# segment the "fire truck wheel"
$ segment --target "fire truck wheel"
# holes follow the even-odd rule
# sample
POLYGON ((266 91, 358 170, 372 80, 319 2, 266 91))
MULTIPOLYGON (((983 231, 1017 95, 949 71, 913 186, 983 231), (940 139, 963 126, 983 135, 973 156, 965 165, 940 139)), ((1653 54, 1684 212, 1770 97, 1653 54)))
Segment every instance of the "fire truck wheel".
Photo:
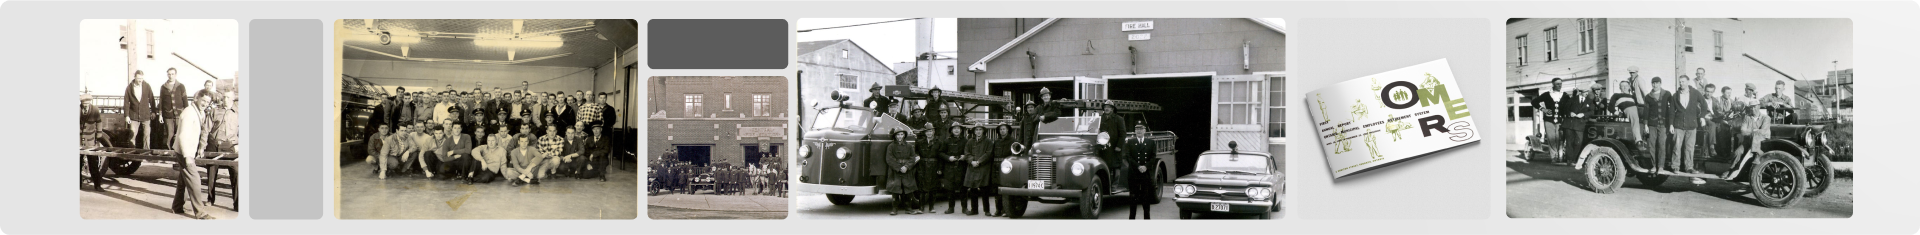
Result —
POLYGON ((849 205, 854 198, 854 195, 827 194, 826 196, 829 202, 830 202, 834 205, 849 205))
POLYGON ((1021 196, 1008 196, 1009 198, 1008 202, 1009 210, 1007 217, 1015 219, 1023 217, 1028 205, 1028 198, 1021 196))
POLYGON ((135 173, 143 163, 140 161, 134 161, 115 158, 107 158, 107 168, 117 175, 130 175, 135 173))
POLYGON ((1807 190, 1807 184, 1805 168, 1801 166, 1799 161, 1786 152, 1776 150, 1767 152, 1754 161, 1752 168, 1754 171, 1748 175, 1750 190, 1757 202, 1766 207, 1773 208, 1780 208, 1790 206, 1798 201, 1807 190))
POLYGON ((1583 180, 1588 189, 1597 193, 1606 194, 1610 194, 1622 186, 1624 182, 1626 174, 1623 163, 1617 152, 1611 148, 1603 147, 1595 148, 1589 155, 1582 172, 1583 180))
POLYGON ((1806 167, 1807 182, 1810 186, 1805 193, 1805 197, 1818 197, 1831 186, 1835 176, 1831 161, 1827 156, 1819 156, 1815 158, 1815 162, 1806 167))
POLYGON ((1081 219, 1097 219, 1102 206, 1103 201, 1101 197, 1103 191, 1101 190, 1105 183, 1097 174, 1090 182, 1095 182, 1083 190, 1080 200, 1079 207, 1080 211, 1079 215, 1081 219))

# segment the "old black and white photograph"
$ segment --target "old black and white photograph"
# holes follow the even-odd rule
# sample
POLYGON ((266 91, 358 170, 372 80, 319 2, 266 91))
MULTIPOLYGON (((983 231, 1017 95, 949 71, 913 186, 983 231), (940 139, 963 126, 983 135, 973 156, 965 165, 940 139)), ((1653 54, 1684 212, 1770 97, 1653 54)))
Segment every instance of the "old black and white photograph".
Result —
POLYGON ((637 21, 621 19, 341 19, 334 24, 338 153, 334 188, 335 214, 338 219, 633 219, 638 216, 637 122, 636 67, 637 21))
POLYGON ((789 140, 788 79, 780 76, 657 76, 649 78, 646 88, 652 111, 647 118, 648 132, 648 167, 647 196, 648 218, 658 220, 683 219, 785 219, 788 215, 788 152, 785 147, 789 140))
POLYGON ((1854 214, 1854 182, 1852 148, 1853 23, 1848 19, 1719 18, 1517 18, 1506 21, 1508 145, 1505 157, 1508 216, 1516 218, 1848 218, 1854 214))
POLYGON ((1214 18, 1177 19, 961 18, 869 19, 801 19, 797 24, 799 144, 795 149, 794 218, 813 219, 1268 219, 1280 214, 1285 193, 1284 131, 1285 53, 1286 33, 1282 19, 1214 18))
POLYGON ((80 152, 80 217, 87 219, 230 219, 239 215, 240 117, 240 86, 239 35, 236 21, 224 19, 91 19, 80 22, 79 48, 80 152))

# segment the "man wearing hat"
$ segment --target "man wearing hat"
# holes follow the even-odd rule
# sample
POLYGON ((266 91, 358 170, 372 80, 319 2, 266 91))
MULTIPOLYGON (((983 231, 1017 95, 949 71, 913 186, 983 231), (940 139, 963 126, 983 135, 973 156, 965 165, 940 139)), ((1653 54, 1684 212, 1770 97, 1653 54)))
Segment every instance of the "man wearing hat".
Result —
POLYGON ((881 84, 874 83, 869 89, 870 96, 867 99, 863 101, 863 106, 873 109, 876 117, 891 111, 890 107, 895 102, 883 93, 881 84))
POLYGON ((1644 95, 1642 104, 1646 105, 1645 109, 1641 111, 1642 118, 1645 122, 1648 135, 1647 142, 1655 157, 1656 170, 1665 164, 1664 158, 1669 157, 1672 142, 1668 138, 1671 134, 1670 126, 1667 120, 1672 94, 1661 87, 1662 79, 1658 77, 1653 77, 1650 82, 1650 90, 1644 95))

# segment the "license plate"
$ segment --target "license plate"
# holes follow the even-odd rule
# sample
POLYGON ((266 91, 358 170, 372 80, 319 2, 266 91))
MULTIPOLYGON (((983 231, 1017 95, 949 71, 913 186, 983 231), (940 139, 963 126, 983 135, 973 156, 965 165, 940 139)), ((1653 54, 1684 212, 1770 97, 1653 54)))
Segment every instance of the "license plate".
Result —
POLYGON ((1229 207, 1227 203, 1219 202, 1215 202, 1210 204, 1210 210, 1214 211, 1223 212, 1228 211, 1229 207))
POLYGON ((1031 189, 1044 189, 1047 184, 1047 180, 1028 180, 1026 187, 1026 188, 1031 189))

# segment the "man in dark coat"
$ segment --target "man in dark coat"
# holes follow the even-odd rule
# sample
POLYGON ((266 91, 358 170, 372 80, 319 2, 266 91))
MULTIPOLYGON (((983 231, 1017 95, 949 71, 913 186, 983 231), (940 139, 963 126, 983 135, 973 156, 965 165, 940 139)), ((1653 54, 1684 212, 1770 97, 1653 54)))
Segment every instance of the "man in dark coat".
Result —
POLYGON ((870 95, 867 99, 863 101, 863 106, 870 108, 875 111, 873 115, 877 117, 891 112, 891 108, 894 101, 883 93, 881 85, 874 83, 869 90, 870 95))
MULTIPOLYGON (((1693 158, 1698 134, 1697 130, 1701 128, 1704 121, 1703 115, 1707 113, 1705 103, 1705 96, 1693 88, 1693 84, 1689 77, 1682 74, 1675 85, 1677 91, 1669 102, 1671 103, 1668 121, 1673 127, 1673 147, 1672 160, 1669 169, 1679 172, 1697 172, 1694 168, 1693 158)), ((1700 183, 1704 181, 1695 181, 1700 183)))
POLYGON ((946 191, 939 191, 941 197, 948 201, 948 209, 943 213, 950 214, 955 212, 955 205, 963 200, 967 188, 964 185, 968 165, 966 161, 967 150, 975 137, 970 135, 966 128, 956 121, 949 131, 952 135, 950 139, 943 159, 940 177, 941 186, 946 191))
POLYGON ((1648 144, 1653 151, 1655 170, 1664 169, 1672 147, 1670 126, 1668 121, 1670 109, 1672 104, 1672 93, 1662 88, 1662 79, 1654 76, 1650 81, 1651 85, 1641 104, 1647 105, 1640 112, 1645 122, 1649 138, 1646 139, 1648 144))
POLYGON ((153 92, 150 86, 144 79, 144 72, 136 70, 124 94, 124 110, 132 139, 132 143, 136 144, 138 148, 151 148, 152 122, 156 117, 153 104, 154 98, 153 92))
POLYGON ((1152 176, 1157 167, 1157 158, 1154 143, 1146 138, 1144 121, 1134 126, 1135 130, 1144 130, 1131 135, 1126 139, 1128 161, 1129 161, 1135 177, 1129 179, 1129 193, 1134 200, 1129 209, 1129 219, 1133 219, 1135 210, 1139 208, 1142 219, 1151 220, 1151 204, 1159 199, 1157 194, 1159 186, 1152 176))
POLYGON ((166 82, 161 85, 159 98, 156 102, 156 106, 162 118, 162 122, 166 128, 161 134, 156 136, 162 142, 170 146, 180 131, 180 115, 187 106, 187 98, 184 85, 177 80, 177 69, 170 67, 167 71, 168 78, 166 82))
POLYGON ((887 163, 887 178, 885 188, 893 198, 893 206, 888 215, 897 215, 902 208, 906 208, 908 214, 919 214, 918 206, 914 204, 912 196, 917 189, 917 182, 914 178, 915 174, 914 169, 915 163, 920 160, 916 153, 914 146, 908 143, 904 133, 897 133, 893 135, 893 140, 887 148, 889 153, 888 158, 883 160, 887 163))

